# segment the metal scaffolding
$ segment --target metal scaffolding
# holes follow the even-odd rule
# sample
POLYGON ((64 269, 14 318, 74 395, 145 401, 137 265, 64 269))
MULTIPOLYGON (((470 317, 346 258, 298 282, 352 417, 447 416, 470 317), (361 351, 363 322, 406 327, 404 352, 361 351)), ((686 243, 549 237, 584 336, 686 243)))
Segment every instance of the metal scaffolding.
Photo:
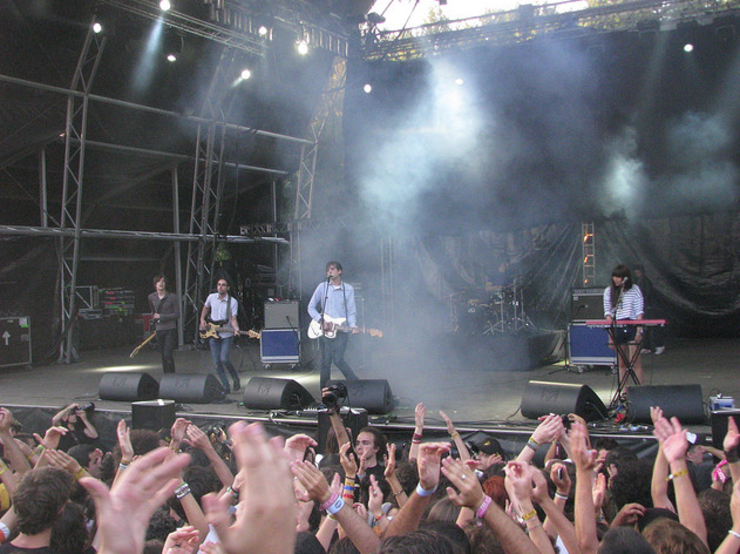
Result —
POLYGON ((595 227, 593 222, 584 222, 582 225, 582 236, 583 278, 583 285, 586 287, 592 286, 595 281, 596 273, 596 261, 595 238, 595 227))
POLYGON ((84 185, 85 153, 85 144, 89 104, 89 95, 105 47, 106 37, 95 33, 91 24, 86 36, 70 88, 82 93, 82 96, 68 96, 65 135, 65 147, 60 224, 62 231, 70 228, 74 231, 71 241, 63 235, 58 240, 58 258, 60 274, 61 322, 62 338, 59 349, 59 362, 70 363, 77 359, 73 344, 72 321, 75 316, 77 274, 80 257, 82 205, 84 185))

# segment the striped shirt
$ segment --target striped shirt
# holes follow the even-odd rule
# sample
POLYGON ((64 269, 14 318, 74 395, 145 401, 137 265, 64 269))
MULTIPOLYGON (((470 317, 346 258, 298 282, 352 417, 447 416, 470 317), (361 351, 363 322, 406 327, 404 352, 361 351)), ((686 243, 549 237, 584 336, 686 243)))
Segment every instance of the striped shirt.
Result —
MULTIPOLYGON (((644 301, 642 293, 638 285, 633 285, 629 290, 625 291, 617 308, 616 320, 633 320, 637 319, 644 314, 644 301)), ((612 316, 611 287, 607 287, 604 291, 603 298, 604 314, 606 318, 612 316)))

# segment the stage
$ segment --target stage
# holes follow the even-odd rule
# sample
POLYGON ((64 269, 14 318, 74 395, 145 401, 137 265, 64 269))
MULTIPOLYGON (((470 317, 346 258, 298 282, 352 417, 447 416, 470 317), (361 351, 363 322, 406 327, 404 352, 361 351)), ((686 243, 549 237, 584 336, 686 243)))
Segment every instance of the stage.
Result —
MULTIPOLYGON (((563 362, 517 371, 496 367, 495 360, 481 360, 478 345, 474 355, 461 360, 459 337, 452 337, 438 343, 433 351, 418 352, 413 344, 402 345, 358 339, 350 347, 348 359, 362 379, 387 379, 395 400, 395 408, 390 414, 369 416, 371 424, 381 426, 391 435, 401 437, 408 435, 414 424, 414 407, 419 401, 428 405, 427 436, 445 436, 444 423, 437 412, 444 410, 464 433, 482 430, 498 437, 510 437, 517 443, 530 433, 537 422, 523 418, 519 410, 527 382, 532 380, 589 386, 607 406, 616 388, 616 377, 607 366, 596 366, 580 373, 563 362)), ((72 401, 95 403, 100 418, 101 436, 112 432, 117 419, 130 416, 132 403, 99 400, 98 389, 101 378, 108 372, 147 372, 159 381, 162 375, 158 352, 148 346, 133 358, 129 358, 132 347, 81 352, 81 360, 76 364, 4 368, 0 375, 3 405, 11 408, 23 422, 25 432, 41 431, 48 422, 45 418, 72 401)), ((740 397, 740 381, 737 377, 737 355, 740 345, 737 339, 669 340, 664 355, 643 355, 646 385, 699 384, 705 401, 720 391, 723 396, 740 397)), ((252 411, 243 407, 243 391, 229 394, 229 404, 181 404, 177 413, 201 424, 218 422, 222 424, 241 418, 272 423, 283 432, 312 431, 317 425, 317 413, 289 414, 280 410, 252 411)), ((241 338, 231 357, 239 370, 243 387, 253 376, 295 380, 315 397, 319 398, 319 376, 316 364, 310 360, 315 354, 313 341, 302 356, 310 361, 303 365, 262 365, 258 342, 241 338)), ((212 370, 210 351, 184 349, 176 352, 177 371, 181 374, 206 374, 212 370)), ((649 430, 603 420, 592 424, 593 432, 635 441, 653 442, 649 430)), ((693 425, 694 432, 709 433, 709 427, 693 425)), ((335 369, 333 378, 342 377, 335 369)))

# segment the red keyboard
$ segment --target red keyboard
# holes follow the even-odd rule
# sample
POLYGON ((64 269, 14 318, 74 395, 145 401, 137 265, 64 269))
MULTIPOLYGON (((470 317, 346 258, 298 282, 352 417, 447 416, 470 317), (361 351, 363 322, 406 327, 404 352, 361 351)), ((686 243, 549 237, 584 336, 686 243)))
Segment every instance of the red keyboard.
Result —
MULTIPOLYGON (((663 326, 667 325, 667 321, 664 319, 644 319, 640 320, 618 320, 614 323, 619 326, 629 325, 648 326, 663 326)), ((586 322, 587 327, 600 327, 602 328, 611 327, 614 322, 612 322, 605 320, 591 320, 586 322)))

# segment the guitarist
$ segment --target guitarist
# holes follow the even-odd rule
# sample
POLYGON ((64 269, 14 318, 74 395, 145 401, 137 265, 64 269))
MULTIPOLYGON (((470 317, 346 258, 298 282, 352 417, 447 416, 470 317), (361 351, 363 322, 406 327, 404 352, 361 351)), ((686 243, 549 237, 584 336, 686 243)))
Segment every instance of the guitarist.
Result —
MULTIPOLYGON (((343 271, 340 263, 336 261, 329 261, 326 267, 327 280, 318 285, 308 305, 308 312, 312 318, 323 326, 323 314, 334 318, 345 318, 348 326, 357 332, 355 296, 353 286, 343 282, 341 276, 343 271)), ((334 339, 330 339, 323 335, 319 337, 319 342, 321 354, 320 385, 323 390, 331 376, 331 368, 332 362, 337 366, 347 380, 357 380, 358 378, 344 358, 349 338, 349 333, 339 331, 334 339)))
POLYGON ((217 375, 221 381, 226 393, 230 393, 232 389, 224 371, 224 367, 228 370, 233 380, 233 391, 239 391, 241 387, 238 373, 229 358, 229 353, 234 337, 239 331, 239 325, 237 320, 238 308, 238 301, 229 294, 230 286, 226 278, 220 278, 217 283, 217 292, 208 295, 201 313, 200 328, 205 331, 207 327, 206 317, 210 315, 210 321, 215 322, 221 321, 229 323, 233 331, 218 331, 218 338, 213 337, 209 339, 212 358, 214 362, 217 375))
POLYGON ((180 315, 179 301, 176 295, 168 292, 166 278, 162 275, 156 275, 153 279, 155 291, 148 296, 148 300, 154 323, 155 321, 156 338, 161 356, 164 373, 175 373, 174 352, 177 345, 177 326, 180 315))

